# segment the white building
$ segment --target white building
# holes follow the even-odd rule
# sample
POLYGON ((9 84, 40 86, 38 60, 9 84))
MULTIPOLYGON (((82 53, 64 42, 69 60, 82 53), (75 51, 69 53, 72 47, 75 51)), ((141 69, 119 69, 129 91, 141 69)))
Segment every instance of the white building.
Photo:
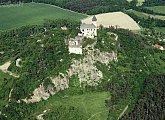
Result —
POLYGON ((80 27, 80 30, 83 36, 89 38, 95 38, 93 37, 97 36, 97 20, 95 16, 93 16, 91 23, 91 24, 82 23, 80 27))
POLYGON ((82 47, 81 43, 84 37, 78 36, 76 36, 75 39, 73 39, 69 40, 69 47, 68 45, 69 49, 69 50, 70 55, 71 53, 78 54, 82 54, 82 47))
POLYGON ((81 24, 80 29, 81 33, 78 33, 78 37, 77 35, 73 40, 73 38, 69 40, 68 45, 70 55, 71 53, 78 54, 82 54, 82 47, 81 43, 83 42, 84 37, 91 38, 95 38, 93 37, 97 36, 97 20, 95 16, 94 15, 91 21, 91 24, 87 24, 83 23, 81 24))

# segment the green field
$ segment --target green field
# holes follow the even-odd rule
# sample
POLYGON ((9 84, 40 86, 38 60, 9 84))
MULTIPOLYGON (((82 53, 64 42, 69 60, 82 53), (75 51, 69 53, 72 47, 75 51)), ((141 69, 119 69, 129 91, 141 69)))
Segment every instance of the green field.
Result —
POLYGON ((57 18, 66 19, 73 19, 78 21, 86 17, 86 15, 74 12, 67 10, 62 9, 58 7, 45 4, 31 3, 26 3, 28 4, 18 5, 4 6, 0 6, 0 31, 10 29, 15 28, 26 25, 40 24, 44 22, 44 19, 59 19, 57 18))
POLYGON ((165 28, 163 27, 155 27, 154 29, 161 32, 165 34, 165 28))
POLYGON ((165 16, 155 15, 145 13, 133 10, 129 10, 129 12, 132 12, 136 15, 142 18, 146 18, 146 20, 149 16, 155 18, 163 20, 165 20, 165 16))
POLYGON ((161 13, 165 14, 165 6, 156 6, 152 7, 146 7, 151 10, 152 10, 157 13, 161 13))
POLYGON ((44 101, 39 103, 38 105, 38 109, 35 111, 38 113, 33 113, 33 115, 39 113, 37 112, 42 112, 43 110, 52 109, 56 108, 62 105, 65 106, 73 106, 79 109, 83 114, 87 120, 106 120, 107 116, 108 116, 109 108, 105 106, 105 100, 109 98, 109 96, 110 96, 108 92, 94 92, 90 93, 87 93, 80 95, 69 96, 69 95, 66 97, 59 97, 55 95, 48 99, 48 101, 44 101))

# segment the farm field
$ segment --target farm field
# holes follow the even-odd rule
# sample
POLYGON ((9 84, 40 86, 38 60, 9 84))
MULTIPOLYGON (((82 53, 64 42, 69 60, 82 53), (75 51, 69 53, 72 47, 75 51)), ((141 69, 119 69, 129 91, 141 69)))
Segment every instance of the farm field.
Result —
POLYGON ((87 17, 87 15, 82 14, 74 12, 67 10, 54 6, 45 4, 31 3, 28 3, 20 5, 0 6, 0 31, 16 28, 21 26, 37 24, 42 24, 44 21, 44 19, 73 19, 79 21, 83 18, 87 17))
POLYGON ((163 20, 165 20, 165 16, 155 15, 145 13, 133 10, 129 10, 129 12, 132 12, 136 15, 142 18, 148 18, 149 16, 155 18, 163 20))
MULTIPOLYGON (((107 92, 94 92, 92 93, 86 93, 82 95, 78 95, 63 97, 63 98, 56 96, 56 95, 52 97, 45 102, 45 101, 39 103, 38 105, 39 107, 40 105, 39 110, 36 110, 37 112, 40 111, 40 112, 46 109, 53 109, 58 107, 62 105, 65 106, 74 106, 80 110, 83 114, 87 120, 103 120, 107 119, 109 108, 105 106, 105 100, 109 98, 109 93, 107 92)), ((62 118, 64 116, 61 116, 61 120, 62 118)))
POLYGON ((152 7, 146 7, 151 10, 152 10, 157 13, 161 13, 165 14, 165 6, 156 6, 152 7))
MULTIPOLYGON (((97 24, 98 26, 103 25, 103 26, 109 28, 107 27, 112 26, 116 27, 117 26, 118 28, 122 28, 132 30, 140 30, 140 28, 138 24, 129 16, 128 15, 123 13, 124 12, 112 12, 110 13, 97 14, 96 16, 97 20, 97 24)), ((82 23, 90 24, 91 22, 92 16, 91 16, 89 17, 88 17, 82 20, 82 23)))

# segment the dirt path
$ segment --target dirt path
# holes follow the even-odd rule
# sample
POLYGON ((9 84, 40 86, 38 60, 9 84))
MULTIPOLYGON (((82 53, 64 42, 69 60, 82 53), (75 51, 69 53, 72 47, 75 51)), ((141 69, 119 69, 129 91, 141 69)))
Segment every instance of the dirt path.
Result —
POLYGON ((11 64, 11 61, 9 61, 4 64, 0 66, 0 70, 1 70, 5 73, 7 73, 12 76, 18 78, 20 76, 18 75, 17 75, 9 71, 8 72, 8 68, 11 64))
POLYGON ((128 108, 128 105, 127 105, 119 116, 117 120, 119 120, 124 114, 128 108))
POLYGON ((11 100, 11 96, 13 89, 13 87, 10 91, 9 96, 9 103, 11 100))
POLYGON ((104 111, 98 112, 92 115, 88 120, 90 120, 97 115, 102 113, 105 112, 110 111, 108 110, 104 111))

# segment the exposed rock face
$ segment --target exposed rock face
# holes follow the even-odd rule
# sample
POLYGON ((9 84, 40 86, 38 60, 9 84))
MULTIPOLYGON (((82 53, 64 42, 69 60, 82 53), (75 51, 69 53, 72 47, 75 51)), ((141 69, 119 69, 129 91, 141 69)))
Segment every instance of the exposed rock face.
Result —
POLYGON ((98 61, 102 63, 107 65, 110 61, 115 60, 116 62, 117 58, 117 55, 113 50, 112 53, 104 52, 100 52, 100 50, 95 50, 94 47, 96 43, 93 43, 93 44, 84 48, 84 51, 88 51, 85 54, 87 55, 81 60, 72 60, 72 64, 68 70, 67 69, 67 74, 64 74, 60 73, 57 77, 51 77, 51 78, 53 85, 48 86, 46 90, 43 85, 42 83, 38 88, 34 89, 33 96, 30 97, 30 99, 23 99, 26 103, 37 102, 38 102, 43 99, 45 100, 49 98, 50 95, 53 95, 61 90, 63 90, 69 87, 69 78, 73 75, 78 75, 78 77, 80 82, 80 86, 81 88, 81 83, 84 83, 91 86, 95 86, 98 85, 103 77, 103 75, 101 71, 96 68, 95 63, 98 61))
POLYGON ((21 58, 18 58, 16 61, 16 65, 17 67, 21 67, 20 62, 21 62, 21 58))
POLYGON ((54 84, 53 86, 51 85, 46 88, 48 89, 45 89, 44 85, 43 87, 43 83, 37 88, 33 91, 33 95, 28 99, 29 98, 21 99, 25 102, 28 103, 32 103, 41 101, 43 99, 45 100, 49 98, 50 95, 53 95, 61 90, 63 90, 69 87, 69 82, 68 84, 69 80, 68 82, 69 79, 65 76, 59 75, 58 77, 52 78, 51 79, 53 84, 54 84))

